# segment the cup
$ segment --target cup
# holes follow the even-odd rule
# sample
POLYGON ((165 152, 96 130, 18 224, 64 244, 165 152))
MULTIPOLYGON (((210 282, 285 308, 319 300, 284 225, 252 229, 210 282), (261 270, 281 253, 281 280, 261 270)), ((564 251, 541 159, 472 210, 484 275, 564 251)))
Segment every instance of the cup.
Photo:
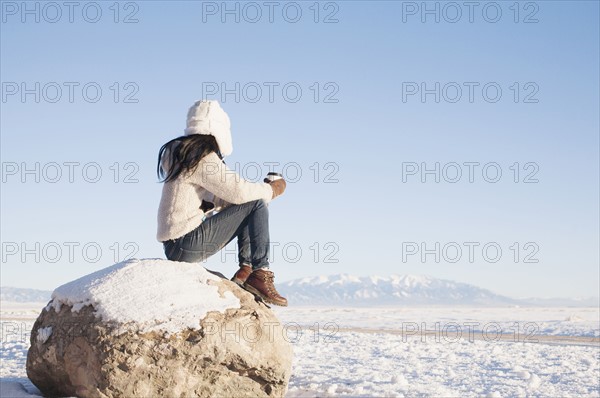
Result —
POLYGON ((266 179, 272 182, 283 178, 282 174, 275 172, 269 172, 267 175, 266 179))

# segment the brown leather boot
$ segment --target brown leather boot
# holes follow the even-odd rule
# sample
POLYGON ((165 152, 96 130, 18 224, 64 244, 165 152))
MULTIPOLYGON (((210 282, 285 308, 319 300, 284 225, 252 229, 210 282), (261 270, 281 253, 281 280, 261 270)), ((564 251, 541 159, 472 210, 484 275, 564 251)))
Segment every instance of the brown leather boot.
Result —
POLYGON ((273 272, 266 269, 259 269, 252 272, 244 284, 244 288, 262 298, 265 302, 280 306, 287 306, 288 304, 287 299, 279 295, 274 285, 274 276, 273 272))
POLYGON ((243 286, 244 283, 252 272, 252 266, 248 264, 242 263, 240 263, 240 267, 238 270, 231 279, 233 282, 241 286, 243 286))

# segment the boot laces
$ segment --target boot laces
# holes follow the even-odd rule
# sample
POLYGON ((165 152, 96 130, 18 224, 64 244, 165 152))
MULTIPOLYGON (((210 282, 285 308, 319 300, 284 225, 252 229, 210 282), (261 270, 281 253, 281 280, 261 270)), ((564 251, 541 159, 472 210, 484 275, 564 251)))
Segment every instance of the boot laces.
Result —
POLYGON ((277 291, 274 286, 274 273, 272 272, 265 271, 263 278, 264 281, 270 283, 267 283, 267 288, 270 294, 274 295, 275 296, 280 297, 279 293, 277 291))

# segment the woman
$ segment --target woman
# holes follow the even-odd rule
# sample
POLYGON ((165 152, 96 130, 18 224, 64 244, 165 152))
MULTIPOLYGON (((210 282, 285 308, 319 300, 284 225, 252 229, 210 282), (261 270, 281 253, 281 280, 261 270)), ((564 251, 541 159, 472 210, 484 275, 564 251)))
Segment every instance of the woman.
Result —
POLYGON ((287 300, 279 295, 274 286, 274 275, 269 269, 268 253, 269 243, 268 203, 285 191, 286 183, 283 179, 256 183, 245 180, 225 165, 222 158, 233 152, 229 118, 217 101, 197 101, 188 111, 185 135, 174 139, 162 146, 159 152, 157 173, 164 183, 158 214, 158 227, 157 240, 163 242, 166 258, 173 261, 200 262, 216 253, 237 236, 239 267, 232 280, 269 303, 287 307, 287 300))

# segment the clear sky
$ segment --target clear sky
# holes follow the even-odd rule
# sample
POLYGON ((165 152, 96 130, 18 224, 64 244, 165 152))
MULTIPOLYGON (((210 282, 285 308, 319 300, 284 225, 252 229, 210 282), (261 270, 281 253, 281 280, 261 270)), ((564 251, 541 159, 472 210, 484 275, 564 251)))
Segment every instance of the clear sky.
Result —
MULTIPOLYGON (((365 1, 333 2, 78 2, 74 3, 1 2, 1 131, 2 187, 1 197, 2 285, 48 289, 131 256, 139 258, 165 257, 156 237, 156 216, 161 187, 155 172, 159 146, 183 133, 187 108, 199 98, 218 99, 231 118, 234 152, 226 161, 250 180, 260 180, 274 161, 289 180, 287 192, 270 205, 273 270, 278 281, 320 274, 348 273, 360 275, 421 274, 471 283, 514 297, 599 296, 599 5, 598 1, 484 2, 473 3, 365 1)), ((234 243, 227 255, 210 258, 205 266, 230 274, 237 268, 234 243)))

